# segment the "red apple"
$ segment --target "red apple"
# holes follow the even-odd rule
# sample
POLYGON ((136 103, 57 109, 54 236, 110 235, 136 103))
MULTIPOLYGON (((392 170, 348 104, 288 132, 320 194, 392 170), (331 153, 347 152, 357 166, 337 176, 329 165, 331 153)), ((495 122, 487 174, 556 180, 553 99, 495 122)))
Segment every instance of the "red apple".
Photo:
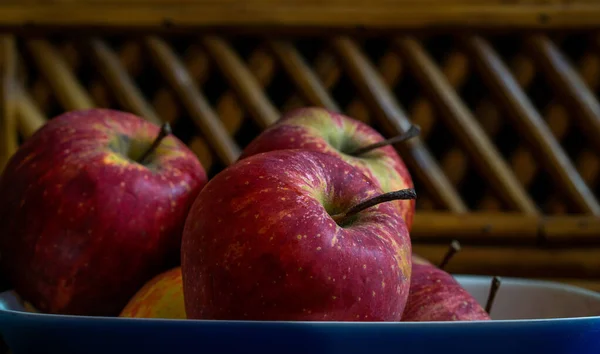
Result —
MULTIPOLYGON (((375 321, 399 321, 408 295, 411 267, 411 245, 408 232, 398 210, 389 203, 379 203, 390 199, 370 180, 359 171, 338 158, 319 152, 303 150, 281 150, 255 155, 228 167, 209 181, 194 203, 187 218, 182 241, 182 268, 186 313, 192 319, 375 321)), ((415 198, 414 190, 404 193, 393 198, 415 198)))
POLYGON ((177 264, 179 255, 182 230, 188 210, 207 179, 205 171, 193 153, 178 139, 159 127, 131 114, 105 109, 93 109, 67 113, 51 120, 24 143, 10 160, 0 179, 0 266, 3 273, 22 297, 42 312, 90 315, 117 315, 134 293, 153 276, 177 264))
POLYGON ((489 315, 480 305, 456 280, 453 276, 432 264, 423 258, 413 254, 412 257, 413 261, 410 290, 407 303, 401 321, 461 321, 490 320, 489 315))
POLYGON ((183 291, 181 267, 176 267, 158 275, 145 284, 134 296, 128 303, 122 311, 119 317, 151 318, 186 319, 183 291))
MULTIPOLYGON (((283 115, 278 122, 263 132, 246 147, 241 155, 240 159, 262 152, 285 149, 302 149, 318 151, 330 154, 342 159, 358 169, 374 181, 386 192, 409 188, 413 188, 413 181, 407 168, 393 147, 388 145, 372 149, 363 153, 356 153, 360 149, 385 140, 376 130, 359 121, 344 115, 316 107, 308 107, 291 111, 283 115)), ((413 222, 415 207, 415 200, 394 201, 401 213, 410 231, 413 222)), ((405 138, 413 136, 411 131, 405 138)))

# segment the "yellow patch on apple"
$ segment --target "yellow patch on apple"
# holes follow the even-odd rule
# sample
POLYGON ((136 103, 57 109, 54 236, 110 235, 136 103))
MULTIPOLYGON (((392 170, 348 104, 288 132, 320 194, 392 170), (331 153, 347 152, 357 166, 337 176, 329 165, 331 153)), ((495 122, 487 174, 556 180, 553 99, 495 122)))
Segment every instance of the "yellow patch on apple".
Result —
POLYGON ((147 283, 135 294, 122 311, 119 317, 140 318, 186 319, 183 291, 181 268, 177 267, 162 273, 153 278, 147 283))

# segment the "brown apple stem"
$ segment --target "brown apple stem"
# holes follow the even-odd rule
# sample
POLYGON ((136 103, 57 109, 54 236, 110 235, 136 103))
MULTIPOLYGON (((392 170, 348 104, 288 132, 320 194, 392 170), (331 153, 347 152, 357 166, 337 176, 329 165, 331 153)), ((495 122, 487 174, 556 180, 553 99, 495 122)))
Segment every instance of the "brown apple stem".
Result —
POLYGON ((443 259, 439 265, 438 267, 443 270, 444 268, 455 254, 461 250, 461 247, 459 241, 455 240, 453 240, 450 245, 443 259))
POLYGON ((359 148, 351 153, 349 155, 358 156, 368 152, 381 147, 398 143, 408 140, 420 134, 420 127, 417 125, 412 125, 407 131, 401 134, 391 138, 360 148, 359 148))
POLYGON ((170 126, 168 122, 165 122, 161 127, 159 133, 155 139, 152 144, 144 154, 139 158, 138 162, 143 163, 156 149, 164 138, 172 133, 171 127, 170 126))
POLYGON ((344 213, 334 216, 335 220, 340 222, 344 219, 356 214, 366 209, 381 203, 397 200, 405 200, 416 199, 416 190, 412 189, 406 189, 385 193, 369 199, 363 201, 356 205, 352 207, 344 213))
POLYGON ((494 276, 492 280, 490 290, 485 308, 485 310, 489 315, 492 308, 495 297, 499 288, 501 284, 501 278, 497 276, 494 276))

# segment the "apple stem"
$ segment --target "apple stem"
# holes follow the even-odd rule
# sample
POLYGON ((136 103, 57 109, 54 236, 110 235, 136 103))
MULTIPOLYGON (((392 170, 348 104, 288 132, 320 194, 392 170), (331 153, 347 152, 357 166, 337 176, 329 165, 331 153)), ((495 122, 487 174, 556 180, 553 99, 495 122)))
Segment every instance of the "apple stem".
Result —
POLYGON ((349 154, 355 156, 361 155, 368 152, 381 147, 398 143, 408 140, 420 134, 420 127, 417 125, 412 125, 407 131, 389 139, 384 140, 358 149, 349 154))
POLYGON ((396 191, 385 193, 369 199, 363 201, 347 210, 345 213, 335 216, 336 221, 340 221, 346 218, 356 214, 366 209, 381 203, 397 200, 405 200, 416 199, 416 190, 412 189, 404 189, 396 191))
POLYGON ((489 314, 490 314, 496 294, 501 284, 501 278, 497 276, 494 276, 492 280, 490 290, 486 304, 485 309, 485 311, 489 314))
POLYGON ((461 250, 461 247, 459 241, 455 240, 453 240, 450 245, 443 259, 440 263, 438 267, 443 270, 444 268, 455 254, 461 250))
POLYGON ((172 133, 171 127, 170 126, 168 122, 164 122, 166 123, 163 123, 159 132, 159 133, 155 139, 152 144, 144 154, 139 158, 138 162, 143 163, 156 149, 164 138, 172 133))

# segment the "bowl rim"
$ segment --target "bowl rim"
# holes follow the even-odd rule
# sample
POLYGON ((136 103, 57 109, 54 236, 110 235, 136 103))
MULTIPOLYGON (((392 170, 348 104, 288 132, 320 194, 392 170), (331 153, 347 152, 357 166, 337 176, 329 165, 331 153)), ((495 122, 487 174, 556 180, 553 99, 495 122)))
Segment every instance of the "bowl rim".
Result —
MULTIPOLYGON (((556 318, 526 319, 488 320, 466 321, 422 321, 418 322, 406 321, 393 322, 375 321, 272 321, 236 320, 213 320, 191 319, 145 318, 75 315, 36 313, 7 308, 0 305, 0 325, 3 321, 2 318, 13 318, 17 317, 23 320, 50 321, 92 321, 98 324, 103 323, 122 324, 132 323, 155 324, 174 323, 190 325, 199 324, 216 326, 225 325, 284 326, 309 326, 332 327, 379 326, 384 327, 393 326, 414 328, 425 326, 429 328, 433 325, 442 327, 451 326, 493 326, 537 324, 582 323, 592 322, 600 324, 600 316, 584 316, 556 318)), ((534 279, 511 277, 502 277, 502 281, 514 285, 532 285, 541 287, 565 290, 579 294, 600 301, 600 293, 573 285, 549 280, 534 279)), ((460 283, 476 281, 491 280, 492 276, 480 275, 452 274, 460 283)), ((9 293, 14 293, 11 289, 0 293, 0 298, 9 293)))

